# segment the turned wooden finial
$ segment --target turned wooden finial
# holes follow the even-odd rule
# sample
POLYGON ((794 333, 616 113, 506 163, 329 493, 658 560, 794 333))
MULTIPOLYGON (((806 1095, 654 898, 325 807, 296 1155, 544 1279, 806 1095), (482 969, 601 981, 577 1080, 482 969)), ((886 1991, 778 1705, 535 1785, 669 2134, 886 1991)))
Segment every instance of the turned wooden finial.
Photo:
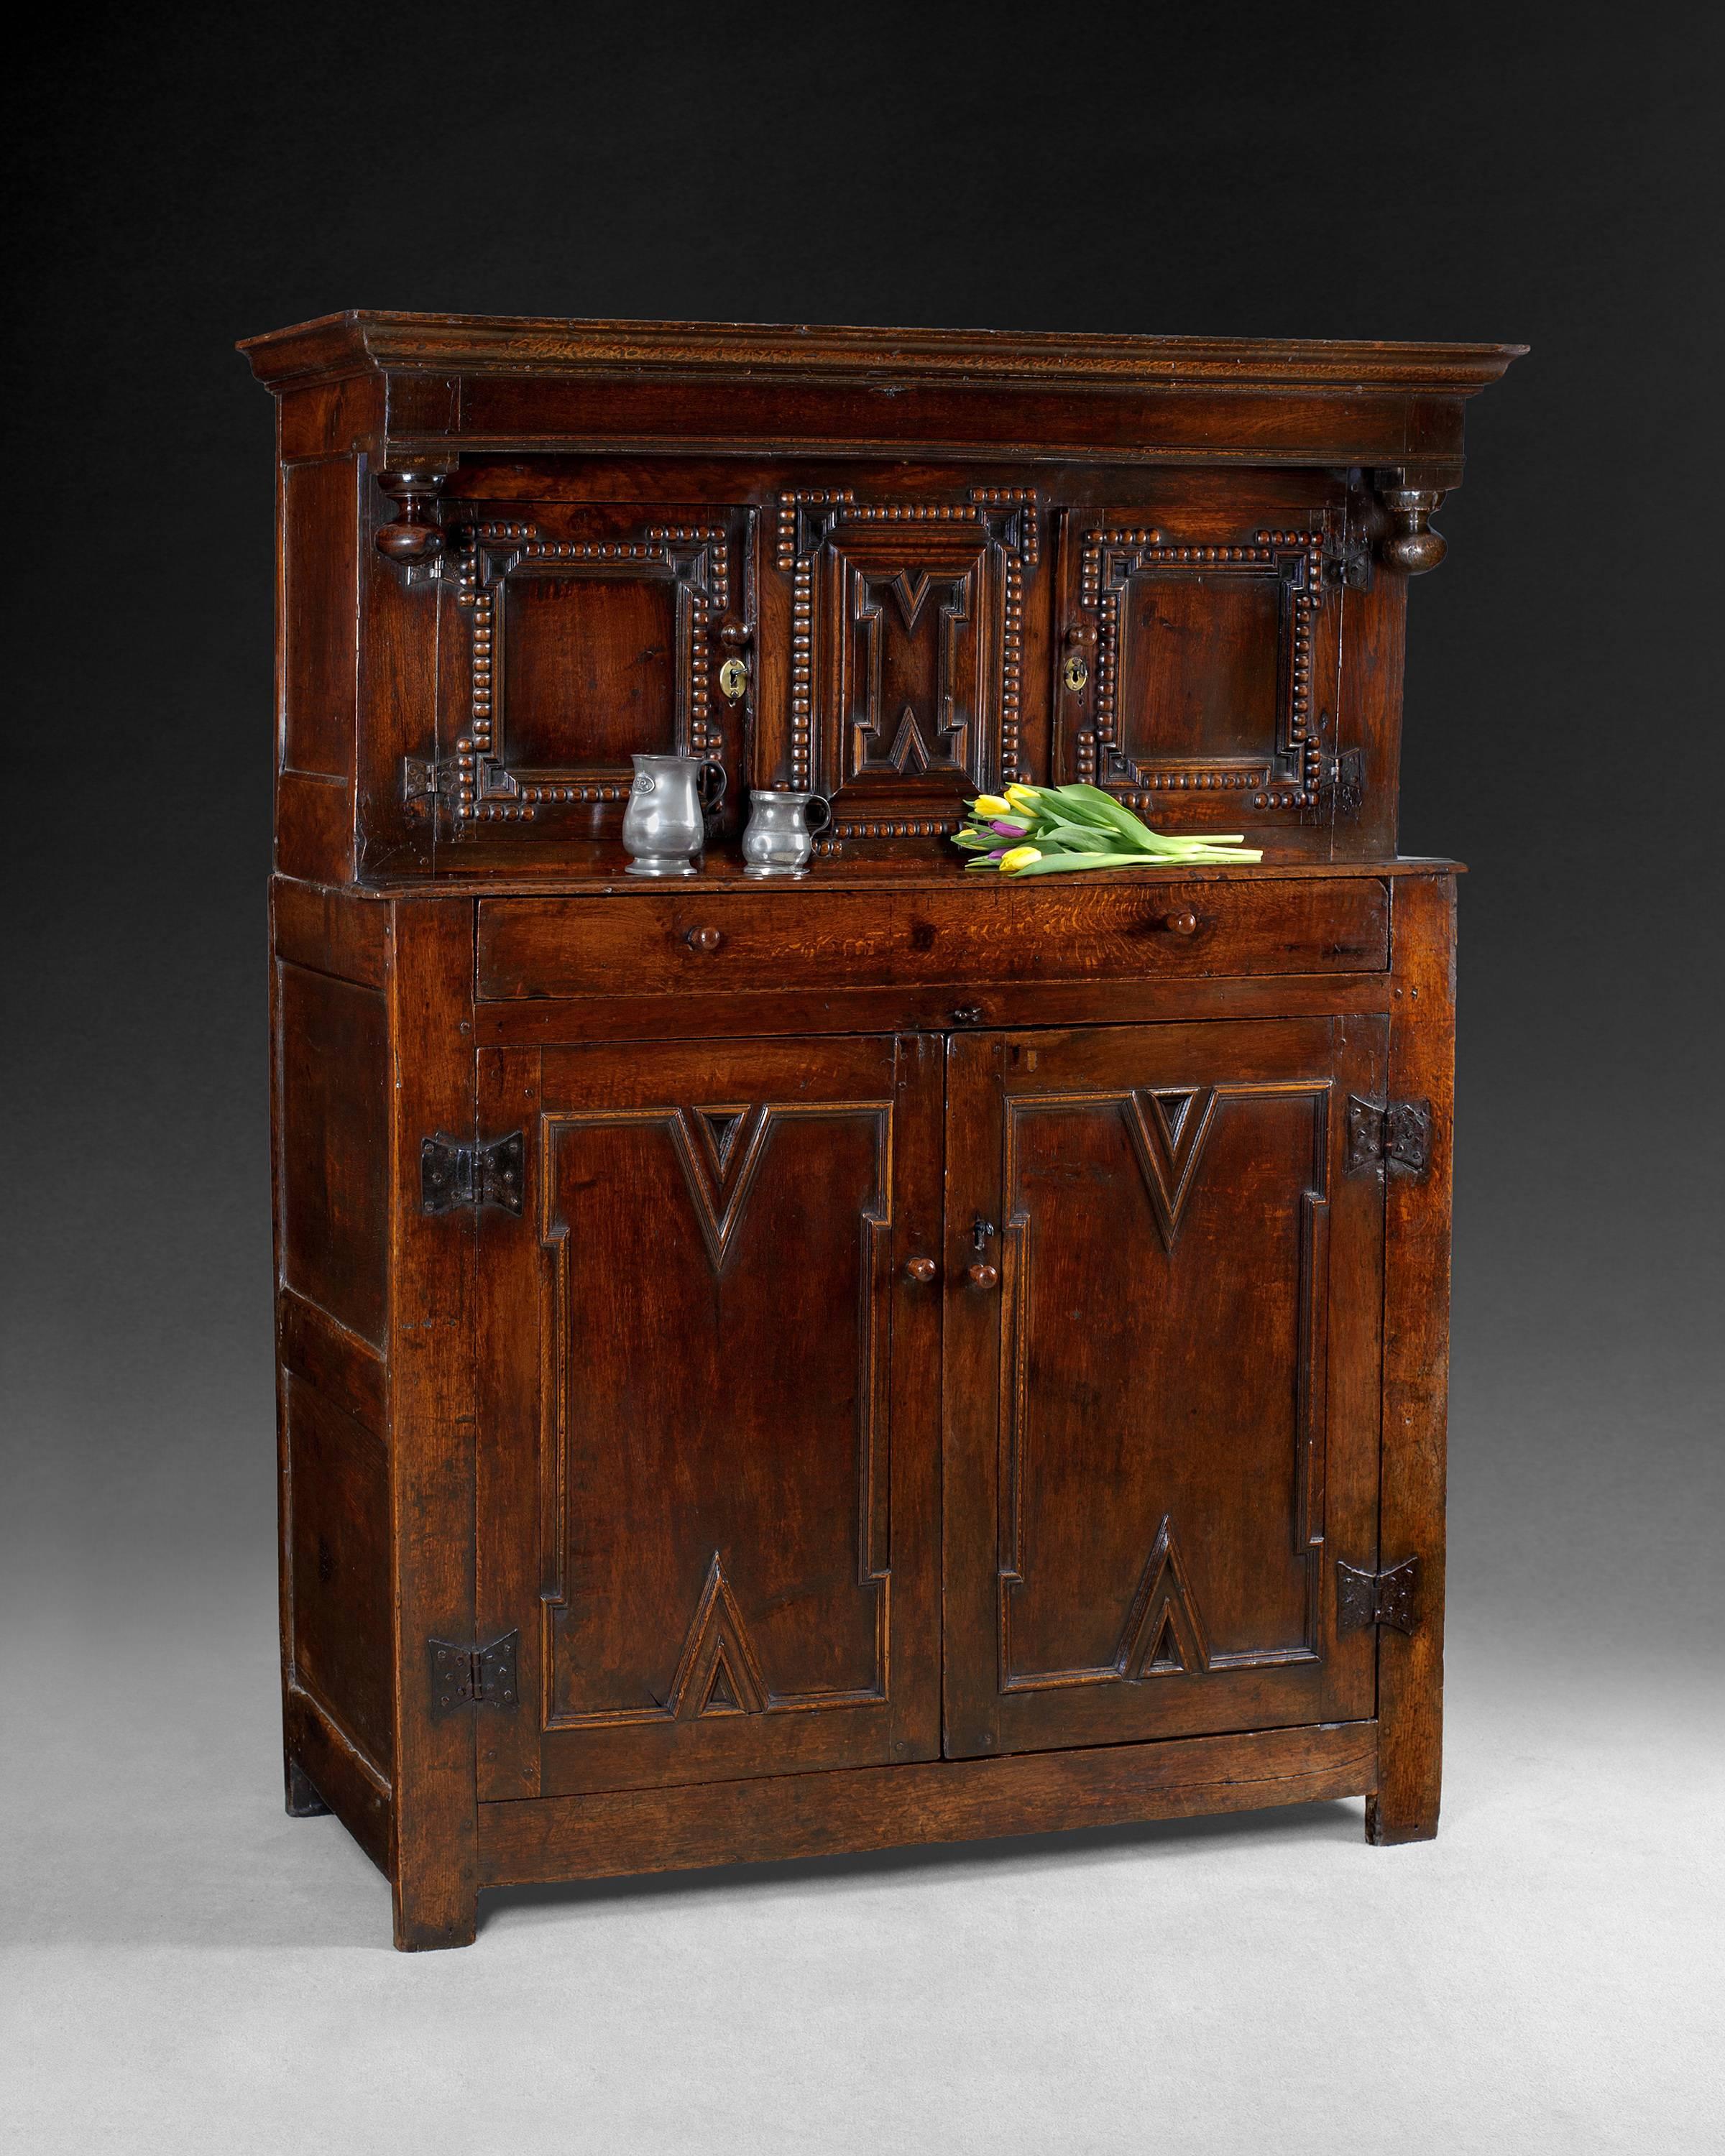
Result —
POLYGON ((432 516, 437 497, 451 475, 449 469, 417 468, 382 471, 377 475, 379 486, 397 505, 393 521, 377 530, 374 544, 384 557, 404 567, 420 567, 439 557, 444 549, 444 535, 432 516))
POLYGON ((1423 573, 1436 567, 1445 557, 1448 545, 1443 536, 1429 527, 1429 520, 1445 500, 1445 491, 1438 488, 1408 484, 1405 472, 1393 471, 1378 474, 1376 492, 1394 528, 1381 541, 1379 552, 1387 566, 1406 575, 1423 573))

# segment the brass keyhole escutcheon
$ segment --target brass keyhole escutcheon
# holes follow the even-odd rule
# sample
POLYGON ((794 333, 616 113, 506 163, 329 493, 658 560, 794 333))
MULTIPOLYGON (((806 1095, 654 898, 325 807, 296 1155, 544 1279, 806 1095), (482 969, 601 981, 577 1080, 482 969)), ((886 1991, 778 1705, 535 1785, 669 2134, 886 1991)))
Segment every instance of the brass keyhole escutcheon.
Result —
POLYGON ((748 675, 747 663, 740 658, 733 657, 725 660, 719 670, 718 680, 721 691, 727 700, 734 703, 743 698, 747 687, 748 675))
POLYGON ((1086 662, 1081 654, 1075 652, 1066 658, 1064 668, 1064 679, 1066 688, 1075 693, 1083 690, 1088 681, 1088 669, 1086 662))

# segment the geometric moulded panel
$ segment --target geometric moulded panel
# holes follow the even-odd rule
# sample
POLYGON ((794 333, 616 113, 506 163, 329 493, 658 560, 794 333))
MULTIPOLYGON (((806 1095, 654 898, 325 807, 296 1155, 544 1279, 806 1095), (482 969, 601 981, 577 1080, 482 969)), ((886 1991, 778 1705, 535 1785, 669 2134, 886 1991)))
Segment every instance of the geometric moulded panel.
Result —
POLYGON ((680 1106, 639 1105, 546 1111, 539 1116, 538 1238, 551 1262, 542 1276, 542 1601, 547 1732, 649 1727, 880 1705, 887 1697, 891 1586, 887 1487, 891 1106, 886 1100, 721 1101, 680 1106), (785 1436, 820 1497, 790 1541, 752 1434, 781 1409, 778 1371, 741 1378, 730 1362, 739 1341, 770 1336, 778 1323, 792 1370, 803 1354, 849 1366, 823 1383, 824 1406, 785 1436), (702 1584, 673 1645, 664 1587, 688 1575, 692 1554, 664 1504, 672 1489, 701 1525, 702 1584), (829 1609, 834 1631, 786 1624, 782 1608, 789 1584, 814 1606, 829 1609), (827 1170, 832 1204, 806 1227, 803 1194, 827 1170), (787 1237, 796 1237, 801 1264, 789 1283, 780 1270, 787 1237), (618 1422, 629 1434, 621 1445, 599 1445, 595 1433, 618 1422), (649 1571, 662 1584, 643 1601, 639 1584, 649 1571), (639 1516, 626 1535, 614 1519, 631 1507, 639 1516))
POLYGON ((959 828, 967 797, 1025 773, 1022 765, 1024 613, 1026 575, 1038 560, 1035 496, 1030 489, 974 489, 959 501, 858 501, 851 490, 816 490, 780 496, 776 565, 790 583, 792 648, 788 708, 773 759, 784 783, 828 795, 834 808, 827 853, 855 841, 932 837, 959 828))
POLYGON ((1132 807, 1168 814, 1199 797, 1224 796, 1238 811, 1314 808, 1323 770, 1322 721, 1315 677, 1317 622, 1322 599, 1323 531, 1258 529, 1246 545, 1176 544, 1156 529, 1106 527, 1084 533, 1080 554, 1078 620, 1096 648, 1095 685, 1088 716, 1074 741, 1075 776, 1115 793, 1132 807))
POLYGON ((1001 1517, 998 1569, 999 1690, 1013 1695, 1287 1666, 1319 1657, 1326 1448, 1329 1083, 1302 1078, 1028 1094, 1008 1101, 1003 1178, 1013 1208, 1001 1234, 1001 1517), (1253 1311, 1252 1358, 1208 1373, 1183 1328, 1215 1326, 1224 1337, 1253 1311), (1158 1523, 1111 1618, 1096 1565, 1117 1578, 1127 1551, 1122 1508, 1158 1523), (1106 1246, 1107 1287, 1089 1322, 1070 1285, 1106 1246), (1276 1589, 1247 1589, 1225 1538, 1250 1517, 1253 1564, 1276 1589), (1263 1496, 1251 1506, 1219 1500, 1217 1488, 1244 1473, 1263 1496), (1111 1512, 1086 1532, 1073 1504, 1100 1503, 1112 1491, 1111 1512), (1216 1589, 1219 1614, 1202 1609, 1188 1561, 1216 1589))
POLYGON ((675 526, 644 520, 617 536, 553 539, 531 521, 481 521, 459 532, 442 572, 470 629, 465 681, 443 792, 459 837, 487 827, 559 820, 581 831, 621 824, 636 753, 708 757, 722 744, 713 710, 714 631, 729 608, 731 534, 725 511, 711 511, 703 522, 675 526))

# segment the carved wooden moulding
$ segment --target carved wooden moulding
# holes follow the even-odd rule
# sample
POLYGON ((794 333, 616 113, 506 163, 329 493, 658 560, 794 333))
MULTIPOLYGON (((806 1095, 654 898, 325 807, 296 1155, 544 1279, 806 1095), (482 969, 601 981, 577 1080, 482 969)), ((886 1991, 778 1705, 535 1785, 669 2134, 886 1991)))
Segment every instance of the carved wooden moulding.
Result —
POLYGON ((1333 670, 1333 641, 1317 634, 1323 596, 1324 530, 1255 530, 1245 543, 1198 543, 1154 526, 1091 528, 1081 539, 1077 633, 1068 639, 1075 652, 1094 649, 1094 673, 1069 660, 1064 685, 1080 708, 1072 776, 1117 793, 1133 808, 1163 808, 1170 796, 1224 793, 1255 810, 1314 808, 1325 772, 1320 685, 1333 670))
POLYGON ((550 506, 547 512, 486 516, 442 530, 434 571, 450 619, 450 660, 440 668, 438 761, 408 761, 403 787, 410 806, 427 814, 441 808, 455 838, 482 826, 544 822, 589 832, 621 823, 636 753, 710 757, 721 744, 714 712, 726 657, 747 639, 729 609, 740 519, 724 511, 698 511, 673 521, 635 509, 583 517, 550 506))
POLYGON ((790 583, 790 649, 785 710, 771 759, 790 787, 826 793, 833 803, 832 836, 822 850, 838 850, 847 840, 937 837, 959 828, 970 795, 1029 773, 1023 755, 1025 586, 1040 558, 1034 490, 978 487, 959 500, 860 499, 853 490, 789 491, 779 496, 775 567, 790 583))

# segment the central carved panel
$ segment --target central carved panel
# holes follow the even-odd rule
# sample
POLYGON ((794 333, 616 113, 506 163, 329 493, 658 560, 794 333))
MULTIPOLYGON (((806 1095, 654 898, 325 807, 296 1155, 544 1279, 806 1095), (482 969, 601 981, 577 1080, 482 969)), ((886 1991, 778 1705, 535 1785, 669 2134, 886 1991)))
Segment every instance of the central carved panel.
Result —
POLYGON ((886 578, 851 568, 854 589, 848 610, 855 631, 845 703, 852 722, 848 778, 873 773, 964 772, 972 697, 961 696, 959 675, 963 626, 970 620, 970 576, 941 578, 900 568, 886 578))
POLYGON ((777 566, 791 578, 793 655, 781 773, 791 787, 827 793, 834 808, 831 850, 848 840, 936 836, 959 828, 967 797, 1020 776, 1024 578, 1038 554, 1034 495, 1028 490, 976 489, 963 502, 860 501, 847 489, 782 495, 777 566))

